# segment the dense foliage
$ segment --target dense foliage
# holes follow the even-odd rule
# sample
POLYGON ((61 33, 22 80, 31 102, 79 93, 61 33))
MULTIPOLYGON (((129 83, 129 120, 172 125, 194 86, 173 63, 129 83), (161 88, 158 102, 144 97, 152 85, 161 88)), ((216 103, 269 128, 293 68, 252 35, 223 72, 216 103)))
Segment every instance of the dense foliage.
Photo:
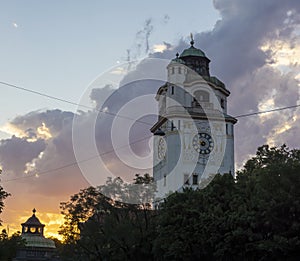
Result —
MULTIPOLYGON (((5 198, 9 196, 10 194, 4 191, 1 185, 0 186, 0 214, 2 213, 4 205, 4 202, 3 202, 5 198)), ((1 167, 0 169, 0 175, 2 172, 1 167)), ((0 227, 1 225, 1 218, 0 220, 0 227)))
POLYGON ((61 203, 61 208, 65 218, 65 222, 59 233, 64 237, 64 246, 61 250, 62 256, 67 256, 66 260, 111 260, 112 255, 115 260, 136 260, 147 259, 151 249, 152 244, 149 240, 153 231, 153 217, 154 213, 150 208, 149 203, 133 204, 129 204, 122 202, 133 198, 137 199, 137 192, 142 200, 154 193, 153 180, 147 173, 144 176, 136 175, 134 184, 138 184, 142 186, 134 187, 130 184, 125 183, 122 179, 118 178, 108 180, 105 186, 95 188, 91 187, 81 190, 79 193, 72 196, 69 202, 61 203), (109 198, 102 193, 117 195, 117 200, 109 198))
MULTIPOLYGON (((161 204, 157 210, 150 210, 149 206, 141 204, 131 205, 112 200, 106 197, 96 188, 90 188, 83 190, 71 197, 70 201, 62 204, 62 209, 66 222, 62 228, 61 232, 65 239, 62 256, 68 256, 70 260, 247 260, 297 260, 300 255, 300 150, 290 150, 285 146, 278 148, 271 148, 266 145, 259 148, 255 156, 247 162, 242 170, 238 172, 236 180, 229 174, 215 176, 214 180, 203 190, 186 190, 182 193, 175 193, 171 195, 161 204)), ((120 188, 121 180, 111 180, 110 185, 120 188)), ((142 183, 146 179, 137 180, 142 183)))
POLYGON ((20 232, 15 233, 11 236, 8 236, 8 235, 5 229, 0 233, 0 261, 8 261, 13 260, 14 256, 15 257, 17 249, 20 247, 24 246, 25 242, 22 239, 20 235, 20 232))
MULTIPOLYGON (((13 234, 10 238, 8 235, 5 229, 4 228, 0 234, 0 260, 6 261, 11 260, 15 255, 17 247, 19 247, 22 243, 19 233, 13 234)), ((8 197, 10 194, 4 191, 4 190, 1 185, 0 188, 0 214, 2 213, 4 206, 4 199, 8 197)), ((0 175, 2 171, 0 168, 0 175)), ((1 225, 1 219, 0 221, 0 227, 1 225)))

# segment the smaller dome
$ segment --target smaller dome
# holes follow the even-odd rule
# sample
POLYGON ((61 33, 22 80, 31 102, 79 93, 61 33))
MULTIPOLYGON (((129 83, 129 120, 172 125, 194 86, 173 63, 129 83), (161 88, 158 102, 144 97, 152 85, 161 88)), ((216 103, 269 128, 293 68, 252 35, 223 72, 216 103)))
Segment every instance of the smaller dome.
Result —
POLYGON ((175 58, 174 60, 173 58, 169 64, 179 64, 177 63, 181 64, 185 64, 185 62, 181 59, 179 58, 175 58))
POLYGON ((177 51, 176 56, 176 58, 172 59, 170 63, 169 62, 169 66, 171 64, 175 64, 180 63, 181 64, 185 64, 185 62, 181 59, 179 58, 179 54, 177 51))

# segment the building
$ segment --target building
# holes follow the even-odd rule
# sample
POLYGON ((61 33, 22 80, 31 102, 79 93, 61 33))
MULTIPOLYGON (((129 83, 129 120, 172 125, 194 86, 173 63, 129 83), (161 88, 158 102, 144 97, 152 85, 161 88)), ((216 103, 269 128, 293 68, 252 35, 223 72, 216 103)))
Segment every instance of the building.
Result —
POLYGON ((158 89, 156 98, 158 102, 159 112, 158 120, 150 130, 154 135, 153 175, 157 186, 157 197, 161 198, 170 192, 181 191, 185 187, 199 188, 204 186, 218 173, 234 173, 234 124, 238 121, 233 117, 227 114, 227 99, 230 93, 226 88, 224 83, 214 76, 210 76, 209 65, 210 61, 203 51, 194 47, 194 40, 191 38, 191 46, 183 51, 180 55, 176 53, 176 58, 171 61, 167 67, 168 79, 166 83, 158 89))
POLYGON ((37 210, 33 209, 33 214, 26 222, 21 224, 22 226, 22 232, 21 236, 25 241, 25 246, 19 249, 18 249, 16 257, 13 261, 59 261, 56 252, 56 248, 53 240, 45 238, 43 234, 45 225, 41 223, 35 214, 37 210))

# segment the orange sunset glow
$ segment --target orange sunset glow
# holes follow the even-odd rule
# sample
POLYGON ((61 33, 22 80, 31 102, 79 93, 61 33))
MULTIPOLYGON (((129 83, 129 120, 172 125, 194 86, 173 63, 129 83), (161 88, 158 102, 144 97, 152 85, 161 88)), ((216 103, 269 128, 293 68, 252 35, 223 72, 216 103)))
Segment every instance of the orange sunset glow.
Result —
MULTIPOLYGON (((46 225, 45 227, 44 234, 47 237, 53 237, 62 240, 62 238, 58 233, 59 228, 63 223, 64 221, 62 215, 58 213, 53 213, 41 212, 37 211, 36 215, 42 223, 46 225)), ((17 231, 21 231, 21 223, 24 223, 32 214, 32 210, 28 211, 22 211, 21 213, 18 211, 8 210, 6 214, 7 220, 11 220, 11 222, 3 222, 3 228, 5 228, 9 231, 9 235, 10 235, 17 232, 17 231)))

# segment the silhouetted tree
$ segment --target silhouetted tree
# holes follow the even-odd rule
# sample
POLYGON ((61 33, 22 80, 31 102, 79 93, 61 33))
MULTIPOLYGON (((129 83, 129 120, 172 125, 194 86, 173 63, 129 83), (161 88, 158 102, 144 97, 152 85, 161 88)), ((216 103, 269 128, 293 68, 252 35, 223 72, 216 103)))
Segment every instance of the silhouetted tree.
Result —
POLYGON ((19 247, 24 246, 25 242, 21 237, 20 232, 15 233, 11 236, 9 237, 5 229, 3 229, 0 235, 0 260, 3 261, 9 261, 13 259, 16 255, 16 252, 19 247))
MULTIPOLYGON (((4 191, 1 185, 0 187, 0 214, 2 213, 4 206, 4 199, 8 197, 10 194, 4 191)), ((2 171, 1 167, 0 170, 0 176, 2 172, 2 171)), ((1 225, 1 218, 0 220, 0 227, 1 225)))
POLYGON ((157 236, 154 242, 154 251, 156 260, 213 260, 297 260, 300 255, 300 172, 300 150, 290 150, 284 145, 279 148, 273 148, 265 145, 257 149, 256 156, 249 160, 238 174, 236 181, 229 175, 217 175, 214 179, 205 189, 196 191, 187 190, 183 193, 176 193, 168 197, 160 207, 159 214, 156 222, 157 236))
POLYGON ((66 222, 60 231, 65 239, 64 249, 75 249, 69 252, 70 260, 298 260, 300 253, 300 150, 290 150, 284 145, 278 148, 265 145, 258 148, 256 156, 247 161, 243 169, 237 173, 236 180, 230 174, 216 175, 206 188, 197 190, 187 189, 180 193, 171 194, 158 207, 155 211, 150 209, 150 205, 144 204, 130 204, 104 196, 102 192, 114 192, 118 199, 124 198, 128 200, 140 195, 145 199, 152 193, 148 194, 143 192, 152 181, 151 176, 136 176, 135 183, 144 185, 134 191, 134 197, 128 193, 131 187, 120 178, 111 179, 103 186, 96 188, 90 188, 83 190, 71 197, 69 202, 63 202, 61 206, 66 222))
POLYGON ((71 197, 70 201, 61 203, 62 214, 65 216, 65 223, 61 228, 60 233, 64 238, 65 248, 62 256, 72 256, 71 260, 134 260, 149 259, 149 253, 151 253, 151 240, 149 241, 150 234, 153 230, 150 216, 154 213, 150 208, 149 203, 142 201, 154 192, 149 192, 152 188, 152 179, 147 173, 144 176, 136 175, 134 184, 127 184, 120 178, 108 179, 105 185, 96 188, 90 187, 81 191, 71 197), (141 204, 131 204, 125 202, 134 199, 141 204), (107 195, 112 195, 114 199, 107 197, 107 195), (140 186, 133 186, 138 184, 140 186))

